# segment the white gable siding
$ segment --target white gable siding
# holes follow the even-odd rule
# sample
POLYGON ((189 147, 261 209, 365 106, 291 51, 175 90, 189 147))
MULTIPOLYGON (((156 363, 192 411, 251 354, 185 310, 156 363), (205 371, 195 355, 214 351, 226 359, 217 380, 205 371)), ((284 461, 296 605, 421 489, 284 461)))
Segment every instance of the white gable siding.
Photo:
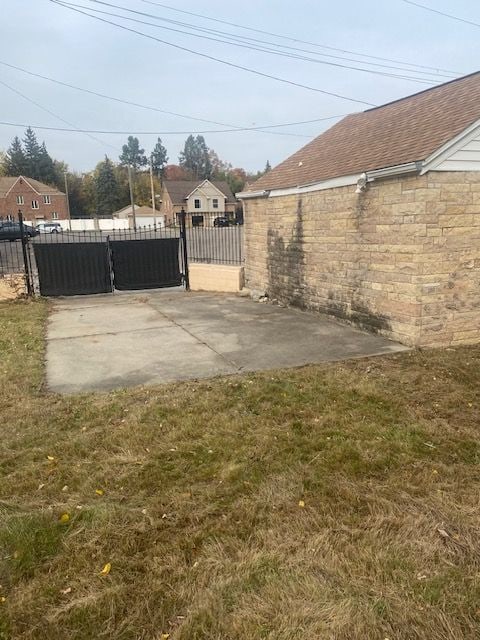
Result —
POLYGON ((474 139, 469 141, 464 146, 452 153, 448 158, 443 160, 435 169, 437 171, 480 171, 480 133, 478 133, 474 139))

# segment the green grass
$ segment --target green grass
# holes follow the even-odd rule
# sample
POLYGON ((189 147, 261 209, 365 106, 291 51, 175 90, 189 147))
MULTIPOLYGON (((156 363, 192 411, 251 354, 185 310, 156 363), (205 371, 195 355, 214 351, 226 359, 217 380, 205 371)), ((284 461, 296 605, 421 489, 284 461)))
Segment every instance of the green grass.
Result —
POLYGON ((63 397, 47 393, 43 386, 43 336, 48 307, 45 302, 0 304, 0 639, 156 640, 169 633, 171 640, 315 639, 350 640, 474 639, 480 628, 480 556, 478 502, 480 486, 480 347, 407 353, 375 359, 148 388, 63 397), (100 576, 104 564, 111 563, 111 573, 100 576), (67 523, 59 522, 65 512, 71 517, 67 523))

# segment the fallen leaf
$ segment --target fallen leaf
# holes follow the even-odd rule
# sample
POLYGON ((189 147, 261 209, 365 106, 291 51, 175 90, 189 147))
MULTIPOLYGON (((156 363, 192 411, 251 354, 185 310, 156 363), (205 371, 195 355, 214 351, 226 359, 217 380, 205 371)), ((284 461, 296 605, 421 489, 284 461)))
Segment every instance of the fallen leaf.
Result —
POLYGON ((64 485, 66 486, 63 486, 62 491, 63 492, 69 491, 68 490, 68 485, 64 485))
POLYGON ((169 640, 167 639, 171 636, 170 635, 169 633, 162 633, 161 638, 161 640, 169 640))
POLYGON ((305 507, 305 503, 304 500, 300 500, 298 504, 299 507, 303 508, 305 507))
POLYGON ((6 601, 6 597, 5 596, 1 596, 0 598, 0 602, 3 603, 6 601))
POLYGON ((447 531, 443 530, 445 529, 438 528, 437 531, 442 537, 446 538, 450 538, 450 536, 447 531))
POLYGON ((54 456, 48 455, 47 454, 47 458, 49 461, 53 461, 55 460, 54 456))
POLYGON ((62 524, 65 524, 69 522, 70 520, 70 515, 67 513, 63 513, 60 517, 59 519, 62 524))
POLYGON ((104 495, 104 491, 101 489, 97 489, 96 488, 95 493, 100 496, 104 495))
POLYGON ((39 483, 38 490, 41 490, 45 485, 46 484, 42 483, 40 485, 39 483))
POLYGON ((111 563, 107 563, 100 572, 100 576, 101 575, 105 576, 109 574, 111 570, 111 563))
POLYGON ((67 588, 61 590, 61 592, 63 595, 67 595, 67 594, 71 593, 72 589, 71 587, 67 587, 67 588))

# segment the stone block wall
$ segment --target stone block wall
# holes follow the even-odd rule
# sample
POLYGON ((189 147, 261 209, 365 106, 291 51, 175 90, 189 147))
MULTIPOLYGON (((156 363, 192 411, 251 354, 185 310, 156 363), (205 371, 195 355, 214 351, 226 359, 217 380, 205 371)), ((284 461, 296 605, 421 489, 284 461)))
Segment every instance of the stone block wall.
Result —
POLYGON ((353 185, 304 194, 245 200, 246 286, 253 290, 266 291, 270 297, 286 303, 335 315, 410 345, 427 346, 480 342, 480 173, 452 172, 431 172, 426 175, 384 179, 370 183, 364 193, 356 194, 353 185))

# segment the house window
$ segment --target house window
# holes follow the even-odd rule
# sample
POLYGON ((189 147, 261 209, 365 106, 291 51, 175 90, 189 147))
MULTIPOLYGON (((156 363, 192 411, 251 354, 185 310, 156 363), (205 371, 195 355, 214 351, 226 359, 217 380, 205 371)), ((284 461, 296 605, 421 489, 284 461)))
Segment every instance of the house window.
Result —
POLYGON ((218 203, 218 198, 213 198, 212 201, 212 206, 214 209, 218 209, 219 204, 218 203))
POLYGON ((52 220, 58 220, 58 213, 54 211, 53 213, 52 211, 52 220))
POLYGON ((13 215, 9 214, 6 216, 6 220, 10 222, 12 222, 14 220, 13 215))
POLYGON ((44 194, 43 199, 44 204, 51 204, 51 200, 50 195, 45 195, 44 194))
POLYGON ((23 195, 17 195, 16 199, 16 203, 19 205, 24 205, 24 199, 23 195))
POLYGON ((199 199, 195 199, 194 201, 194 205, 195 209, 200 209, 201 207, 201 200, 199 199))
POLYGON ((32 200, 32 209, 39 209, 39 205, 38 200, 32 200))

